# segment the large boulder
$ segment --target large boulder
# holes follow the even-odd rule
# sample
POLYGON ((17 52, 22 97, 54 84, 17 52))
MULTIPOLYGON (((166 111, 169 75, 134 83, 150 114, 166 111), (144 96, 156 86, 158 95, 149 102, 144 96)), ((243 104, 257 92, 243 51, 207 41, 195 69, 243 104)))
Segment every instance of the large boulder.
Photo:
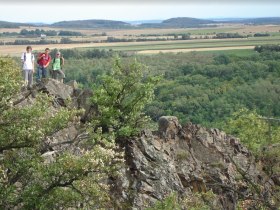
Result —
POLYGON ((122 175, 115 181, 113 192, 118 201, 129 201, 130 205, 136 209, 144 209, 159 200, 161 200, 171 193, 176 192, 181 198, 185 198, 189 197, 195 193, 201 193, 211 191, 217 196, 212 201, 213 205, 217 209, 233 210, 237 208, 237 204, 239 197, 243 197, 250 196, 252 192, 249 181, 262 185, 269 196, 270 188, 270 183, 265 179, 260 179, 266 176, 257 166, 252 155, 245 147, 240 144, 239 140, 216 129, 207 129, 198 125, 189 124, 183 127, 178 122, 177 118, 172 116, 165 116, 160 118, 159 123, 159 128, 158 132, 143 131, 140 136, 129 140, 125 145, 125 155, 127 168, 122 171, 122 175), (244 171, 246 178, 242 177, 244 171))

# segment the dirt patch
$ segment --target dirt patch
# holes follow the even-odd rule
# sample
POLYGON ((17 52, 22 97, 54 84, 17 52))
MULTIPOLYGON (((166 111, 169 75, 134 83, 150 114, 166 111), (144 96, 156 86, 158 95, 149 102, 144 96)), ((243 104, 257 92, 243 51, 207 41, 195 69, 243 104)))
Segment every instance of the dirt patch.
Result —
POLYGON ((278 25, 259 25, 255 26, 247 26, 243 28, 235 30, 230 31, 233 33, 246 34, 265 33, 274 32, 279 32, 280 30, 280 26, 278 25))

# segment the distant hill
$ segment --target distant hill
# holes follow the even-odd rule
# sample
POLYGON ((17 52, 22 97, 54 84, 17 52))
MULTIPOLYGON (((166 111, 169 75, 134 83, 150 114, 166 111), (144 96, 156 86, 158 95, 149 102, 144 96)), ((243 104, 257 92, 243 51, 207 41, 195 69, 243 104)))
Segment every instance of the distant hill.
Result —
POLYGON ((90 20, 81 20, 67 21, 57 22, 53 24, 49 25, 53 27, 74 28, 127 28, 132 26, 128 23, 120 21, 106 20, 100 20, 92 19, 90 20))
POLYGON ((145 27, 152 28, 152 27, 159 28, 182 28, 195 27, 199 27, 204 26, 207 24, 215 24, 216 22, 211 20, 201 19, 186 17, 176 17, 178 18, 173 18, 165 20, 160 23, 154 24, 145 23, 140 25, 141 27, 145 27))
POLYGON ((196 25, 207 24, 211 24, 215 23, 215 21, 203 19, 192 18, 188 17, 176 17, 178 18, 173 18, 165 20, 161 23, 164 25, 169 25, 181 27, 186 27, 196 25))
POLYGON ((0 28, 19 28, 21 26, 32 26, 32 24, 24 23, 6 22, 8 21, 0 21, 0 28))
POLYGON ((237 21, 238 22, 246 24, 252 24, 257 25, 262 24, 260 25, 271 24, 280 24, 280 17, 271 17, 267 18, 249 18, 237 21))
POLYGON ((67 28, 88 28, 92 29, 99 28, 118 29, 135 28, 183 28, 198 27, 211 26, 215 27, 215 24, 224 23, 232 23, 247 24, 258 25, 271 24, 280 25, 280 17, 251 18, 226 18, 206 19, 202 19, 187 17, 178 17, 176 18, 172 18, 165 20, 145 20, 127 21, 101 20, 96 19, 84 20, 62 21, 51 24, 41 23, 17 23, 4 21, 0 21, 0 28, 18 28, 21 26, 45 26, 67 28))
POLYGON ((267 17, 263 18, 221 18, 211 19, 217 23, 235 23, 248 24, 259 25, 272 24, 276 24, 276 25, 280 24, 280 17, 267 17))

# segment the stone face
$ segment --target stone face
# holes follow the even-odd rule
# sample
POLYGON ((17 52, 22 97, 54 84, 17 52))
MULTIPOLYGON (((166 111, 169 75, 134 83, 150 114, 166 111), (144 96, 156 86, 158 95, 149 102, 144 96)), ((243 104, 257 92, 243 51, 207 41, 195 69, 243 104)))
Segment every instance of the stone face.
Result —
MULTIPOLYGON (((153 132, 146 130, 142 131, 137 137, 123 140, 123 146, 125 150, 125 166, 120 170, 121 176, 115 177, 110 181, 112 185, 112 195, 116 200, 117 204, 125 202, 130 204, 131 209, 144 209, 152 205, 158 200, 162 200, 171 193, 176 192, 181 198, 185 198, 196 193, 211 191, 218 196, 212 200, 216 209, 233 210, 237 208, 237 202, 239 197, 251 195, 251 190, 247 180, 242 178, 240 171, 246 171, 246 175, 249 180, 262 186, 266 190, 268 198, 271 192, 270 188, 272 184, 280 185, 279 177, 271 177, 271 181, 261 170, 262 167, 257 167, 253 156, 240 142, 237 138, 227 135, 223 132, 216 129, 207 129, 198 125, 188 124, 184 126, 180 125, 177 118, 172 116, 164 116, 159 119, 159 130, 153 132)), ((91 104, 90 98, 94 93, 90 90, 81 90, 76 88, 74 82, 70 86, 63 84, 51 79, 46 79, 30 91, 25 89, 16 99, 18 106, 27 106, 33 103, 36 99, 36 93, 42 92, 52 95, 57 102, 49 112, 54 112, 61 106, 68 106, 85 110, 85 114, 76 122, 70 123, 68 127, 61 130, 46 139, 44 143, 46 147, 42 154, 46 164, 53 162, 58 154, 66 150, 78 155, 84 152, 79 147, 79 141, 88 137, 80 122, 84 123, 93 119, 97 112, 97 107, 91 104), (70 98, 72 99, 70 104, 65 102, 70 98)))
POLYGON ((270 189, 264 181, 259 180, 258 176, 265 176, 263 172, 258 170, 254 161, 254 158, 246 148, 241 145, 238 139, 227 135, 223 132, 216 129, 207 129, 197 125, 190 124, 183 127, 179 124, 176 117, 171 117, 165 116, 160 118, 159 123, 159 129, 157 133, 145 131, 138 138, 129 140, 126 149, 126 161, 128 169, 122 176, 122 182, 127 183, 121 187, 114 190, 114 195, 120 200, 128 200, 133 207, 137 209, 144 209, 152 204, 157 200, 161 200, 172 192, 177 192, 178 196, 187 197, 192 193, 206 192, 211 190, 218 196, 212 201, 217 209, 222 209, 233 210, 237 208, 238 195, 236 191, 241 193, 245 196, 250 194, 250 188, 245 179, 237 179, 242 175, 238 172, 237 167, 247 172, 247 176, 254 182, 264 186, 269 193, 270 189), (128 197, 126 192, 130 192, 128 197), (123 197, 124 193, 127 197, 123 197))
POLYGON ((66 85, 71 86, 74 90, 78 89, 78 83, 74 80, 72 80, 68 82, 67 81, 66 85))
POLYGON ((53 79, 45 79, 38 85, 41 91, 48 93, 50 95, 57 96, 55 97, 60 98, 64 100, 71 98, 72 94, 73 94, 74 88, 68 85, 66 85, 60 82, 53 79))
POLYGON ((160 137, 165 138, 170 138, 174 139, 178 133, 180 128, 180 126, 177 117, 171 116, 163 116, 161 117, 160 118, 158 122, 159 128, 160 129, 158 129, 160 137))

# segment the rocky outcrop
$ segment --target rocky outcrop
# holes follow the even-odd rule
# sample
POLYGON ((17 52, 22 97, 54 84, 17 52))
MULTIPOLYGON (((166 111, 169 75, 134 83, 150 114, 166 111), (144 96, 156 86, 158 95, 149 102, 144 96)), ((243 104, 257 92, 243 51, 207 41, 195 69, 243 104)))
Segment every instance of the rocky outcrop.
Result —
POLYGON ((252 182, 262 185, 266 190, 268 197, 270 190, 270 181, 264 179, 265 175, 257 166, 252 155, 245 147, 240 144, 239 140, 222 132, 217 129, 207 129, 197 125, 189 124, 182 127, 178 122, 177 117, 161 117, 159 120, 159 128, 157 132, 152 132, 147 130, 142 132, 141 136, 129 140, 126 146, 126 157, 127 169, 123 171, 123 176, 116 181, 115 192, 115 196, 120 200, 129 200, 131 205, 137 209, 144 209, 152 204, 157 200, 161 200, 172 192, 176 192, 182 198, 190 196, 192 193, 201 192, 212 190, 216 197, 213 202, 216 209, 224 209, 233 210, 237 208, 237 203, 238 199, 251 195, 252 182))
POLYGON ((42 144, 42 157, 44 157, 47 162, 52 162, 58 154, 65 150, 69 150, 74 153, 79 153, 80 150, 78 145, 82 139, 86 139, 88 137, 83 125, 81 124, 82 119, 90 120, 90 119, 96 112, 95 106, 91 106, 90 99, 93 93, 89 90, 83 90, 79 89, 75 81, 71 81, 67 84, 64 84, 56 80, 52 79, 43 79, 41 82, 36 84, 32 89, 28 90, 21 91, 17 97, 14 103, 17 106, 23 107, 24 106, 28 106, 36 101, 38 94, 44 93, 53 98, 52 102, 54 106, 49 110, 45 110, 51 113, 56 111, 61 107, 66 107, 80 109, 84 109, 84 114, 76 118, 76 120, 68 125, 67 127, 54 133, 53 135, 46 138, 42 144))
MULTIPOLYGON (((215 209, 233 210, 237 208, 237 202, 239 198, 249 197, 253 195, 252 190, 255 183, 262 186, 267 198, 271 194, 270 186, 274 185, 273 181, 269 179, 257 165, 252 155, 245 147, 241 145, 238 139, 216 129, 207 129, 198 125, 188 124, 184 126, 180 125, 177 118, 172 116, 164 116, 159 119, 157 131, 144 130, 139 136, 128 139, 119 139, 119 143, 125 150, 125 166, 121 172, 122 176, 111 178, 112 196, 116 198, 117 203, 129 203, 128 209, 144 209, 174 192, 181 198, 186 198, 195 193, 211 191, 216 195, 212 202, 215 209)), ((66 128, 57 132, 52 136, 46 139, 46 149, 42 153, 46 163, 54 161, 59 152, 66 149, 79 154, 79 143, 81 139, 87 138, 87 134, 80 125, 92 119, 97 112, 97 108, 91 104, 89 99, 94 93, 89 90, 79 90, 75 81, 66 85, 48 78, 31 90, 23 91, 14 103, 18 106, 27 106, 35 101, 38 92, 43 92, 54 97, 54 107, 68 106, 86 110, 85 114, 66 128)))

